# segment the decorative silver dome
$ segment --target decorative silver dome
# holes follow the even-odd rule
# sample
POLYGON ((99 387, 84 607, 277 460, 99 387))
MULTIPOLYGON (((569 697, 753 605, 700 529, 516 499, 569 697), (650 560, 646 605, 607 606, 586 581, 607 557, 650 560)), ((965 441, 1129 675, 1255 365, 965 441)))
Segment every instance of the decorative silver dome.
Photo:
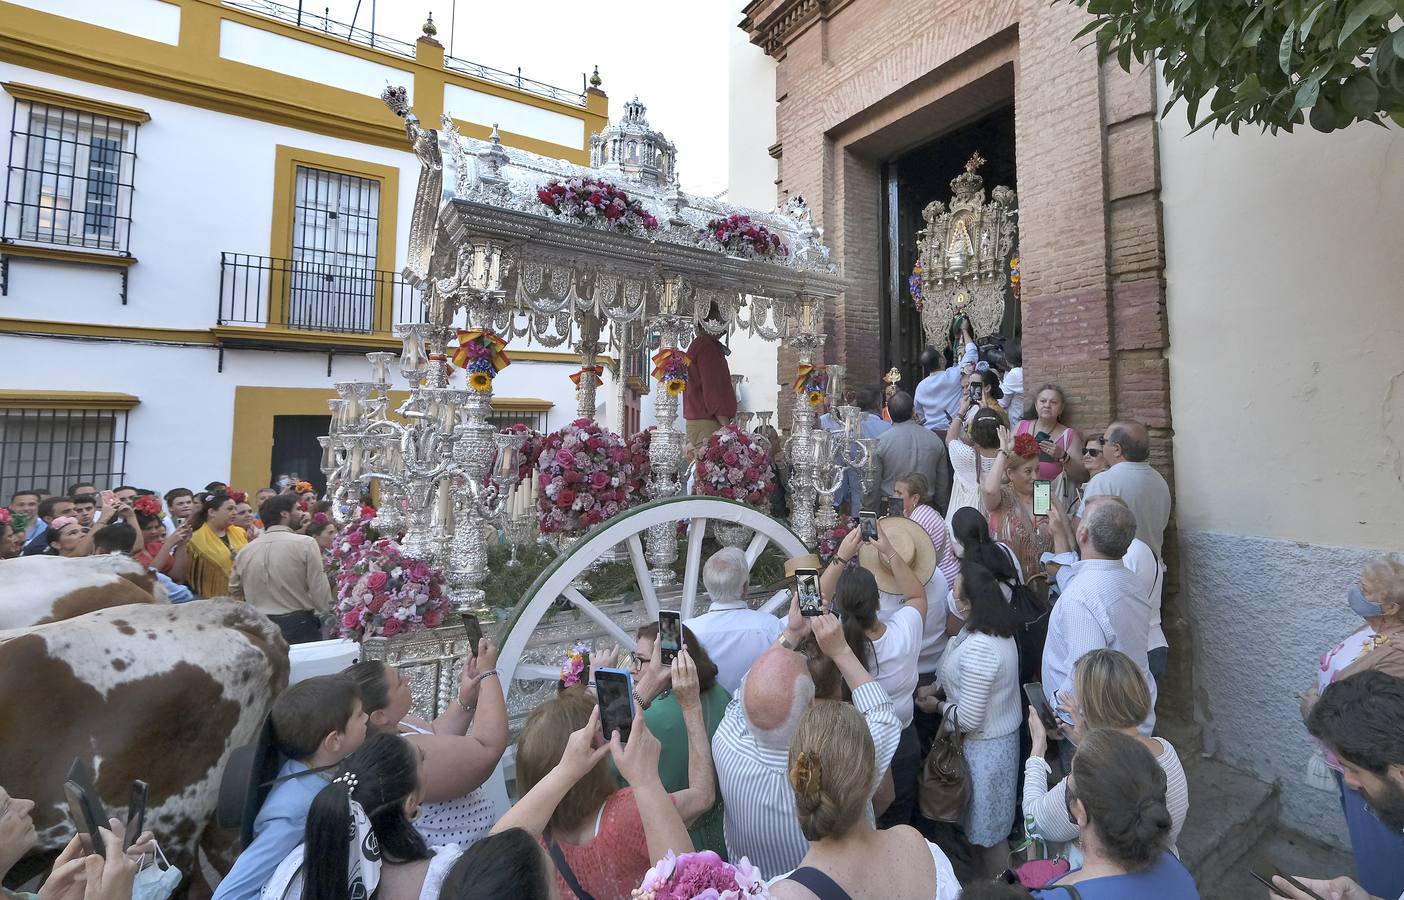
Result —
POLYGON ((591 136, 591 167, 619 173, 629 180, 662 187, 673 183, 675 179, 676 148, 664 135, 650 128, 646 115, 646 107, 636 98, 624 104, 624 119, 591 136))

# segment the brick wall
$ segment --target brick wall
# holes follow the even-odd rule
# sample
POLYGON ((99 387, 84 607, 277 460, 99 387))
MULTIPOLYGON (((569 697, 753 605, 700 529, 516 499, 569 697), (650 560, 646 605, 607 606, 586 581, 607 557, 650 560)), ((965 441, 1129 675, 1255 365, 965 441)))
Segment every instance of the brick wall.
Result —
MULTIPOLYGON (((1162 235, 1154 83, 1149 70, 1129 76, 1071 39, 1088 19, 1082 9, 1045 0, 755 0, 741 26, 777 59, 777 149, 783 155, 778 199, 803 194, 852 287, 829 310, 824 361, 845 363, 852 383, 873 383, 881 374, 879 331, 882 261, 880 165, 885 160, 1002 103, 1014 102, 1021 238, 1022 316, 1027 385, 1056 381, 1068 391, 1071 423, 1085 430, 1102 428, 1117 417, 1140 419, 1152 429, 1153 463, 1173 480, 1162 235)), ((1173 645, 1188 649, 1188 632, 1167 590, 1166 621, 1173 645)), ((782 348, 780 381, 787 382, 796 360, 782 348)), ((1188 709, 1187 689, 1166 698, 1176 709, 1188 709)), ((1172 539, 1167 554, 1174 572, 1172 539)))

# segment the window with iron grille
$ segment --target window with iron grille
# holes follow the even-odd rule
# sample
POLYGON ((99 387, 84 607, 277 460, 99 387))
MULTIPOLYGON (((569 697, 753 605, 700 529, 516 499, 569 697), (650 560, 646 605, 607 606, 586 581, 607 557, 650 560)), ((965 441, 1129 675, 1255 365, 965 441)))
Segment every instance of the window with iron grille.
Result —
POLYGON ((10 239, 86 249, 126 252, 129 246, 138 123, 55 105, 19 99, 14 104, 5 198, 4 236, 10 239))
POLYGON ((524 424, 535 431, 542 432, 546 431, 546 412, 542 411, 522 410, 495 410, 487 415, 488 423, 499 429, 519 423, 524 424))
POLYGON ((311 330, 370 333, 373 329, 377 282, 376 274, 381 183, 376 179, 333 172, 300 165, 296 167, 288 327, 311 330))
POLYGON ((44 488, 59 496, 72 483, 82 481, 93 482, 101 488, 110 488, 124 482, 128 412, 123 410, 0 409, 0 495, 8 499, 15 491, 31 488, 44 488))

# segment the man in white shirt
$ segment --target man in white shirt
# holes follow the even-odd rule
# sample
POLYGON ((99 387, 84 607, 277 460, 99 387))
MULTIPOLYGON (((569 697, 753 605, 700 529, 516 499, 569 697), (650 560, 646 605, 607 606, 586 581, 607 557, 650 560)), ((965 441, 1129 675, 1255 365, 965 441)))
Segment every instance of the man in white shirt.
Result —
MULTIPOLYGON (((959 409, 962 391, 961 378, 964 367, 973 365, 979 360, 978 348, 967 324, 963 334, 964 342, 962 355, 958 362, 946 368, 940 368, 944 358, 939 351, 928 347, 921 356, 925 376, 917 385, 913 395, 914 419, 944 441, 952 416, 959 409)), ((948 456, 942 460, 940 475, 932 485, 937 507, 944 512, 949 499, 953 475, 948 456)))
POLYGON ((1168 644, 1161 625, 1161 607, 1164 570, 1162 546, 1172 504, 1171 493, 1163 476, 1149 465, 1149 435, 1145 425, 1128 420, 1113 423, 1102 438, 1102 457, 1108 469, 1093 476, 1083 491, 1083 509, 1091 498, 1102 496, 1118 496, 1135 514, 1137 526, 1136 537, 1148 546, 1154 557, 1154 565, 1159 571, 1152 600, 1153 608, 1149 649, 1150 671, 1157 682, 1164 677, 1168 663, 1168 644))
MULTIPOLYGON (((806 709, 814 700, 815 688, 803 655, 792 650, 812 628, 821 652, 833 660, 852 693, 853 705, 866 721, 874 744, 876 772, 886 771, 899 742, 900 730, 891 699, 844 642, 841 624, 830 613, 804 620, 792 605, 791 620, 799 619, 782 634, 782 643, 761 655, 728 707, 712 739, 714 765, 725 808, 724 831, 730 858, 746 857, 763 872, 779 875, 797 868, 809 848, 796 815, 794 792, 788 780, 790 742, 806 709)), ((870 825, 873 821, 871 805, 866 813, 870 825)))
MULTIPOLYGON (((769 648, 784 629, 786 621, 772 614, 750 609, 744 598, 749 588, 749 568, 743 551, 738 548, 725 548, 709 558, 703 569, 703 583, 710 600, 708 613, 689 619, 686 623, 718 668, 717 681, 731 694, 735 694, 744 676, 756 659, 769 648)), ((812 566, 818 567, 817 557, 812 566)))
POLYGON ((1139 730, 1149 737, 1155 724, 1154 701, 1158 691, 1148 668, 1147 649, 1152 607, 1139 578, 1122 561, 1136 535, 1136 519, 1124 502, 1114 497, 1104 497, 1088 502, 1085 515, 1075 531, 1081 557, 1076 576, 1052 609, 1042 662, 1042 685, 1051 708, 1058 707, 1058 691, 1071 691, 1074 664, 1085 654, 1095 649, 1108 648, 1127 654, 1142 672, 1152 695, 1152 711, 1139 730))

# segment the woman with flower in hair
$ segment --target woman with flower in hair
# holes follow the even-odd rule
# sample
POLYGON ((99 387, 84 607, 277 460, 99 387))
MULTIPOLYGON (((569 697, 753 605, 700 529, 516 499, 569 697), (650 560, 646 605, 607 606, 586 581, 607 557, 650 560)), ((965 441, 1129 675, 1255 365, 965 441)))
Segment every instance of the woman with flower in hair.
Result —
POLYGON ((157 571, 176 582, 184 582, 188 569, 189 559, 186 547, 192 533, 190 523, 184 522, 167 536, 160 502, 152 496, 139 496, 134 502, 134 510, 139 528, 142 546, 132 553, 133 557, 144 566, 157 571))
POLYGON ((21 555, 28 520, 22 515, 11 512, 8 508, 0 507, 0 560, 15 558, 21 555))
POLYGON ((795 796, 796 813, 809 848, 798 868, 769 883, 770 895, 778 900, 883 900, 894 897, 955 900, 962 889, 945 854, 908 824, 876 831, 865 811, 879 782, 874 745, 864 719, 851 704, 833 700, 817 700, 803 713, 789 748, 788 779, 795 796))
MULTIPOLYGON (((1034 482, 1038 475, 1039 443, 1028 433, 1013 434, 1006 426, 997 428, 1000 450, 982 483, 982 494, 988 513, 991 533, 995 540, 1006 545, 1015 552, 1022 572, 1028 576, 1042 571, 1041 554, 1053 550, 1053 529, 1047 515, 1034 515, 1034 482)), ((1049 504, 1061 504, 1062 499, 1052 492, 1049 504)))
POLYGON ((191 565, 186 583, 197 596, 204 598, 227 596, 229 592, 229 579, 233 569, 234 557, 249 542, 245 532, 233 523, 236 502, 227 493, 211 493, 202 496, 199 508, 191 520, 192 534, 188 550, 191 565))
POLYGON ((313 538, 321 549, 324 555, 329 553, 335 542, 337 534, 334 522, 326 512, 316 512, 311 515, 308 525, 304 528, 303 533, 313 538))

